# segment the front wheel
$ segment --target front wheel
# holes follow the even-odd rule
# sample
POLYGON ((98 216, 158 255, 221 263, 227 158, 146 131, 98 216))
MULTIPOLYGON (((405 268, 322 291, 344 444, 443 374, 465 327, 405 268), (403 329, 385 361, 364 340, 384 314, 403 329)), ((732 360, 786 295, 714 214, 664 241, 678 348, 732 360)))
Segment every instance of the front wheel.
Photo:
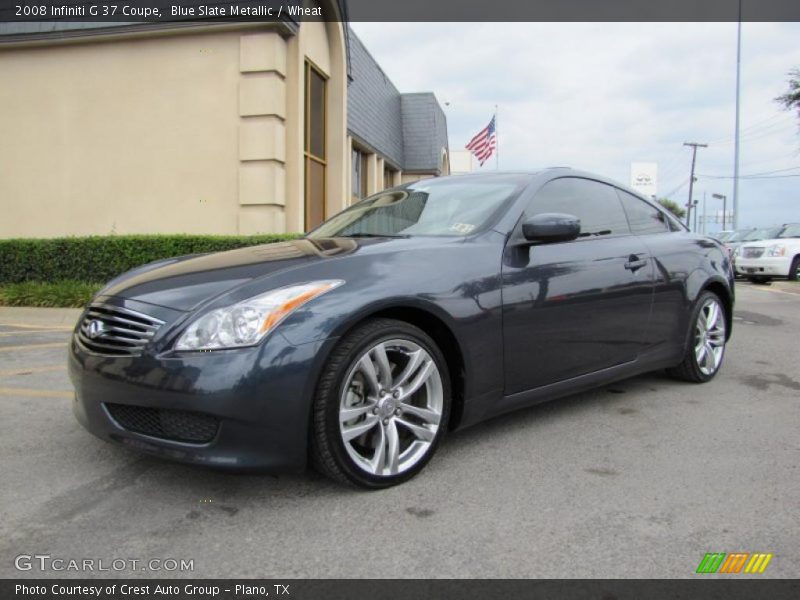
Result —
POLYGON ((317 470, 339 481, 367 488, 384 488, 406 481, 418 473, 432 457, 446 430, 450 406, 450 380, 445 359, 434 341, 420 329, 407 323, 391 319, 373 319, 357 327, 345 337, 334 350, 321 375, 314 404, 311 443, 311 459, 317 470))
POLYGON ((668 370, 669 374, 676 378, 687 381, 699 383, 710 381, 720 369, 724 357, 727 331, 725 310, 719 297, 712 292, 707 291, 702 293, 695 305, 690 322, 691 324, 690 340, 682 363, 676 367, 668 370))
POLYGON ((788 279, 792 281, 796 281, 800 280, 800 254, 793 259, 788 276, 788 279))

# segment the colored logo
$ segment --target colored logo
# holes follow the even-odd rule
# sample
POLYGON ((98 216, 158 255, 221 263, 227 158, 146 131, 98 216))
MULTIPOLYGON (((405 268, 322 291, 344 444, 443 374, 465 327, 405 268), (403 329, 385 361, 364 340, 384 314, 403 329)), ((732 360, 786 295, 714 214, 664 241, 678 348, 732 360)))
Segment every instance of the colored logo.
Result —
POLYGON ((764 573, 774 554, 760 553, 706 553, 695 573, 706 574, 720 573, 733 574, 743 573, 754 574, 764 573))

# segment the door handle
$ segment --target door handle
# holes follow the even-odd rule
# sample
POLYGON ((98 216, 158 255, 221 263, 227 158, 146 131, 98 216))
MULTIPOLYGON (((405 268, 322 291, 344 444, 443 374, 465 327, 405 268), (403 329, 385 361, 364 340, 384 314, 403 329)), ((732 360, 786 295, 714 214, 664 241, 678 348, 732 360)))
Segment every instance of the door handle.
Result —
POLYGON ((633 272, 643 267, 647 264, 647 258, 641 258, 636 255, 630 255, 628 259, 624 265, 625 269, 627 269, 633 272))

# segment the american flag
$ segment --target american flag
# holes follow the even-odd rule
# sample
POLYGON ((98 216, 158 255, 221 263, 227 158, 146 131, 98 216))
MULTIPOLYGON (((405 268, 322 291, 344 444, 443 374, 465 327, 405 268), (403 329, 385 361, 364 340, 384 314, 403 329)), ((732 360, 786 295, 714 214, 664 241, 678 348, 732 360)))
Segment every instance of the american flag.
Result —
POLYGON ((494 116, 486 127, 473 137, 471 141, 466 145, 466 149, 470 150, 478 160, 481 167, 487 159, 492 155, 496 147, 495 117, 494 116))

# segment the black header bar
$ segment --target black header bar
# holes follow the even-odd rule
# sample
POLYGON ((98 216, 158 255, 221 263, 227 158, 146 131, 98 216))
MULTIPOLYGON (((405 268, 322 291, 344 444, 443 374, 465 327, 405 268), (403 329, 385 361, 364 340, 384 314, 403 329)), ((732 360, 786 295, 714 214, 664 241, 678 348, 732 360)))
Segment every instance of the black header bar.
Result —
POLYGON ((195 21, 289 21, 300 22, 305 20, 391 22, 718 22, 767 22, 800 21, 800 1, 796 0, 451 0, 320 0, 318 9, 310 9, 300 0, 95 0, 0 0, 0 22, 15 23, 39 21, 159 23, 195 21))

